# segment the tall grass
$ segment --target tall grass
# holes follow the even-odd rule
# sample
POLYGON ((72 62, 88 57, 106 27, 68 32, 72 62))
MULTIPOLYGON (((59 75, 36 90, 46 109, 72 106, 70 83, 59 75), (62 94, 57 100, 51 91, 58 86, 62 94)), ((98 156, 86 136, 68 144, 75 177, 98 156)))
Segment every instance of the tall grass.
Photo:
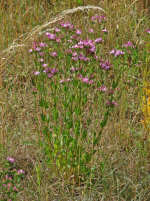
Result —
POLYGON ((63 200, 107 200, 136 200, 141 201, 150 199, 149 188, 149 90, 149 55, 150 29, 149 17, 146 13, 138 11, 137 3, 123 0, 114 2, 106 1, 50 1, 52 2, 28 1, 8 1, 7 5, 2 5, 1 22, 3 26, 0 33, 1 41, 1 64, 2 78, 0 106, 1 117, 0 124, 0 200, 63 200), (88 5, 88 3, 99 7, 99 9, 77 9, 64 15, 59 15, 63 10, 77 6, 88 5), (53 23, 46 23, 55 20, 53 23))

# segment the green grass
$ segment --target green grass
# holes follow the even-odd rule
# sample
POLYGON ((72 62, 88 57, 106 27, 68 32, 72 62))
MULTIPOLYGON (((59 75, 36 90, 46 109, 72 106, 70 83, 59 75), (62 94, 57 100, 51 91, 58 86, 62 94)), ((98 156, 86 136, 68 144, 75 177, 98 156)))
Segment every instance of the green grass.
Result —
POLYGON ((150 35, 146 30, 150 29, 149 17, 145 12, 139 12, 136 4, 129 1, 117 1, 113 3, 106 1, 100 3, 98 0, 80 1, 50 1, 53 4, 31 1, 12 1, 2 8, 0 19, 3 25, 0 31, 1 63, 1 75, 2 81, 0 93, 0 110, 1 114, 0 125, 0 201, 11 200, 17 201, 24 200, 48 201, 53 200, 69 201, 78 200, 87 200, 144 201, 150 199, 149 188, 149 130, 142 122, 147 122, 145 112, 141 107, 144 96, 148 96, 142 90, 149 81, 149 49, 150 35), (43 28, 42 25, 54 19, 65 9, 77 7, 79 5, 93 5, 100 6, 105 12, 92 9, 74 12, 65 16, 60 20, 43 28), (92 16, 102 16, 97 19, 91 20, 92 16), (68 28, 64 28, 64 23, 70 23, 68 28), (7 49, 15 44, 21 46, 7 49), (14 158, 14 162, 8 157, 14 158), (127 45, 128 40, 132 42, 127 45), (46 68, 42 64, 47 64, 46 68), (16 40, 16 44, 12 42, 16 40))

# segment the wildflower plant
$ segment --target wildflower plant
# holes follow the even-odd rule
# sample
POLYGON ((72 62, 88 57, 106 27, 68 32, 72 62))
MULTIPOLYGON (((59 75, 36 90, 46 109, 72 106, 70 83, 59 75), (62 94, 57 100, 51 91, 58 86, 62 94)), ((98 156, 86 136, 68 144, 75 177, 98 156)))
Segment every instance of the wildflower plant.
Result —
MULTIPOLYGON (((40 125, 42 125, 42 137, 40 140, 40 144, 49 164, 54 166, 57 174, 61 175, 65 178, 69 178, 73 175, 75 180, 79 182, 80 178, 84 179, 91 174, 90 173, 92 167, 91 164, 95 154, 99 150, 98 148, 102 133, 114 108, 117 104, 114 93, 106 93, 107 88, 115 92, 119 82, 119 77, 111 82, 109 79, 109 73, 113 70, 113 66, 109 60, 99 59, 99 52, 104 40, 98 35, 94 38, 88 38, 91 37, 95 37, 90 34, 83 38, 82 31, 69 22, 61 22, 59 27, 52 33, 46 32, 42 39, 45 42, 34 42, 33 47, 33 51, 30 50, 31 55, 35 58, 34 62, 35 66, 34 76, 36 77, 36 86, 38 93, 35 94, 39 96, 39 105, 41 109, 41 121, 40 125), (94 99, 97 101, 97 109, 93 108, 92 103, 94 99), (61 45, 57 43, 56 39, 61 39, 61 45), (44 58, 41 59, 41 54, 43 51, 44 58), (98 128, 93 128, 95 124, 98 128), (88 111, 90 115, 86 115, 88 111)), ((114 50, 115 56, 124 55, 124 52, 120 50, 114 50)), ((94 19, 104 20, 105 16, 96 16, 94 19)))
POLYGON ((22 169, 17 169, 15 164, 16 162, 14 158, 10 157, 8 157, 6 163, 4 165, 4 170, 0 172, 0 192, 2 192, 2 197, 1 195, 2 201, 11 200, 15 200, 17 196, 17 192, 18 193, 23 190, 21 185, 22 181, 25 176, 25 171, 22 169))

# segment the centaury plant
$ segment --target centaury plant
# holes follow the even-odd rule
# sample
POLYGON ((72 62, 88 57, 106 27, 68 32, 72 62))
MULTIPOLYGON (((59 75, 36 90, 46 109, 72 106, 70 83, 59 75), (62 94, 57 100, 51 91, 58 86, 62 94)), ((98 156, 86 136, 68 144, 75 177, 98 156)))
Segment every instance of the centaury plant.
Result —
POLYGON ((4 171, 1 171, 0 174, 0 191, 2 194, 1 198, 2 200, 3 201, 10 200, 8 201, 15 200, 17 196, 17 195, 22 189, 21 183, 23 179, 25 176, 25 171, 23 169, 19 169, 17 168, 15 163, 15 159, 11 157, 8 157, 6 162, 4 166, 4 171))
POLYGON ((32 48, 29 51, 34 59, 35 70, 33 73, 35 77, 34 81, 35 87, 34 95, 38 97, 41 114, 41 121, 39 122, 42 134, 40 141, 41 146, 47 159, 48 164, 52 165, 56 171, 55 173, 62 176, 67 179, 71 177, 78 181, 85 178, 90 175, 93 166, 92 162, 95 154, 99 149, 99 145, 102 133, 114 108, 117 104, 116 99, 119 100, 121 93, 117 92, 117 88, 120 81, 128 69, 128 62, 130 56, 130 62, 134 65, 137 61, 138 57, 134 45, 129 41, 118 49, 120 47, 109 50, 107 57, 101 52, 102 47, 107 37, 108 32, 105 26, 106 17, 97 15, 90 17, 93 23, 93 27, 90 27, 88 33, 83 33, 86 31, 77 28, 69 22, 62 22, 55 28, 53 32, 45 32, 43 36, 37 41, 33 42, 32 48), (102 37, 94 30, 95 23, 99 23, 99 27, 102 37), (96 109, 94 103, 96 101, 96 109))

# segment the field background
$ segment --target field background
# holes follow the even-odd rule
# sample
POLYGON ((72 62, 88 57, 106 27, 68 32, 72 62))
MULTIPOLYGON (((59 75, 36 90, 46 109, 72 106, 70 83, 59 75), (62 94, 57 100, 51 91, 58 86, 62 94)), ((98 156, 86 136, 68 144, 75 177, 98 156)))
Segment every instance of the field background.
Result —
MULTIPOLYGON (((150 140, 149 132, 150 110, 149 71, 150 59, 149 55, 150 47, 150 36, 146 30, 150 29, 150 15, 148 7, 149 1, 145 4, 140 1, 123 0, 117 1, 101 0, 74 0, 70 1, 60 0, 41 0, 9 0, 5 1, 1 0, 0 6, 0 97, 0 178, 11 170, 7 171, 8 165, 7 157, 13 157, 16 161, 15 168, 24 170, 25 174, 24 178, 14 182, 18 182, 21 190, 17 192, 14 201, 33 201, 98 201, 102 200, 107 201, 150 201, 150 174, 150 140), (69 175, 65 177, 62 172, 58 173, 55 168, 47 165, 45 154, 42 149, 41 140, 43 140, 41 114, 44 110, 39 107, 38 102, 41 96, 35 96, 33 92, 33 82, 36 80, 33 71, 34 66, 29 50, 32 47, 33 41, 41 40, 41 33, 47 30, 58 26, 59 20, 49 25, 45 24, 56 19, 62 11, 80 6, 88 6, 86 5, 100 6, 105 12, 92 9, 74 12, 63 17, 63 21, 69 21, 75 25, 86 34, 86 19, 96 14, 106 16, 107 20, 105 26, 109 32, 103 53, 119 47, 128 41, 132 41, 135 46, 137 47, 132 59, 137 62, 128 63, 128 70, 122 75, 115 71, 107 77, 105 81, 113 80, 115 75, 121 76, 118 87, 117 105, 109 115, 107 122, 103 129, 102 135, 97 148, 99 150, 93 158, 89 166, 94 172, 89 177, 82 181, 74 179, 75 175, 69 175)), ((99 118, 97 102, 95 101, 92 107, 92 112, 87 113, 87 117, 92 116, 92 123, 89 132, 96 131, 96 123, 93 118, 99 118)), ((0 200, 4 201, 9 200, 10 193, 2 188, 3 180, 0 180, 0 200)), ((89 95, 89 106, 86 110, 90 111, 90 105, 93 100, 89 95)), ((103 107, 103 101, 101 107, 104 114, 107 108, 103 107)), ((90 89, 86 89, 88 93, 92 93, 90 89)), ((87 149, 91 148, 88 141, 87 149)))

